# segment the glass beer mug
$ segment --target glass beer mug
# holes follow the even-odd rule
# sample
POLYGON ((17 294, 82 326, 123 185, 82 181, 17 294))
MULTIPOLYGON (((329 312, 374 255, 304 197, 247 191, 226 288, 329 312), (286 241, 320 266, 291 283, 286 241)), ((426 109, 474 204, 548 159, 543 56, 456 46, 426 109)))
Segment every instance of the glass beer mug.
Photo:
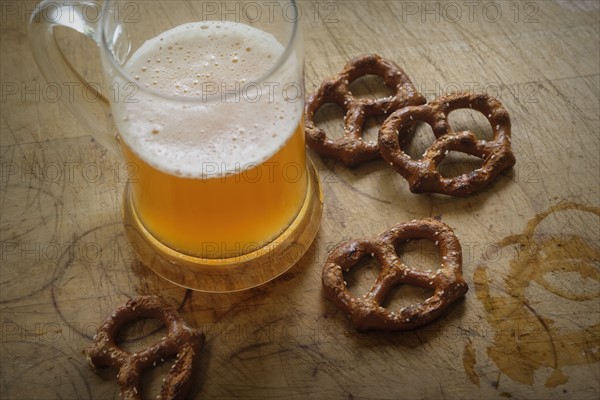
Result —
POLYGON ((93 86, 83 80, 57 46, 53 27, 62 26, 74 29, 93 39, 99 48, 105 83, 113 89, 109 99, 91 103, 78 93, 67 106, 102 145, 123 155, 125 161, 135 166, 135 179, 125 188, 123 211, 125 231, 143 263, 163 277, 179 285, 197 290, 219 292, 242 290, 265 283, 287 270, 305 253, 318 231, 322 210, 322 195, 317 174, 305 152, 303 118, 304 105, 303 52, 298 10, 296 2, 132 1, 48 1, 38 5, 30 20, 30 39, 35 58, 46 80, 56 82, 77 82, 94 91, 93 86))

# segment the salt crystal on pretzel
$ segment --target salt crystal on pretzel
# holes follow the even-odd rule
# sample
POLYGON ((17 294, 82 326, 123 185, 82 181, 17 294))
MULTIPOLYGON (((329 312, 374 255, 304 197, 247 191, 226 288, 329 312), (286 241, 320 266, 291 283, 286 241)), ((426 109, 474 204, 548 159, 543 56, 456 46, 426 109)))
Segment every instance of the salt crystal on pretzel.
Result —
POLYGON ((468 287, 462 276, 462 253, 460 243, 449 226, 435 219, 427 218, 396 225, 376 238, 352 240, 339 244, 328 256, 322 274, 322 282, 326 295, 345 313, 349 316, 354 326, 360 331, 374 329, 393 331, 415 329, 435 319, 454 302, 467 293, 468 287), (401 242, 420 239, 426 239, 436 243, 443 260, 441 266, 435 271, 420 271, 404 265, 398 255, 396 249, 401 242), (376 281, 366 295, 360 298, 353 297, 344 280, 343 274, 357 265, 362 258, 373 253, 381 265, 381 271, 376 281), (391 310, 381 306, 386 297, 393 288, 401 283, 434 290, 434 294, 423 302, 411 305, 400 310, 391 310))
POLYGON ((339 160, 349 166, 355 166, 364 162, 380 158, 377 142, 363 141, 362 134, 366 118, 373 116, 386 116, 403 106, 424 104, 426 100, 424 96, 418 92, 402 69, 392 62, 373 54, 369 54, 354 58, 348 62, 340 73, 332 78, 324 81, 315 93, 308 98, 306 106, 305 128, 307 145, 316 152, 339 160), (336 139, 329 138, 326 132, 315 125, 314 118, 319 109, 327 103, 334 103, 345 109, 344 126, 344 136, 336 139), (395 91, 394 95, 379 99, 359 99, 354 97, 350 91, 349 87, 352 82, 358 78, 370 74, 380 75, 386 85, 395 91))
POLYGON ((141 377, 144 370, 155 366, 169 357, 175 356, 176 360, 167 376, 163 381, 159 398, 163 400, 182 399, 186 396, 191 386, 191 378, 195 369, 199 355, 204 343, 204 334, 188 326, 175 308, 156 296, 140 296, 129 300, 126 304, 120 306, 103 322, 94 338, 94 343, 83 351, 94 368, 109 366, 119 371, 117 377, 121 390, 121 398, 129 400, 141 400, 141 377), (151 318, 161 320, 168 329, 168 334, 158 342, 138 352, 132 353, 121 349, 116 343, 117 334, 126 324, 140 318, 151 318))

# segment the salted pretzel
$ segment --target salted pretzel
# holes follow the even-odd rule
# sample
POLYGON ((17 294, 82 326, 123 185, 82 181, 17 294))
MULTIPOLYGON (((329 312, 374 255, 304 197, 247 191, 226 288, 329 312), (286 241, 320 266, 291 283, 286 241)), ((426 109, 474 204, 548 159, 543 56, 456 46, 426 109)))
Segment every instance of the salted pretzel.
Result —
POLYGON ((462 253, 460 243, 449 226, 437 220, 428 218, 397 225, 375 238, 352 240, 339 244, 328 256, 322 274, 322 282, 326 295, 345 313, 349 316, 356 329, 361 331, 375 329, 391 331, 396 330, 407 330, 419 327, 435 319, 452 303, 467 293, 468 287, 462 276, 462 253), (434 242, 439 249, 442 259, 441 266, 434 271, 421 271, 408 267, 400 260, 396 248, 403 242, 425 238, 434 242), (343 274, 357 265, 361 259, 368 256, 375 257, 381 266, 378 278, 367 294, 358 298, 353 296, 347 287, 343 274), (381 306, 386 297, 393 288, 401 283, 435 290, 433 295, 422 302, 395 311, 381 306))
POLYGON ((164 400, 169 399, 184 399, 191 386, 191 380, 199 355, 204 343, 204 334, 197 330, 190 328, 176 310, 163 300, 156 296, 140 296, 129 300, 126 304, 119 306, 104 322, 99 328, 92 344, 83 351, 93 367, 105 367, 109 366, 119 371, 117 377, 121 390, 121 398, 129 400, 141 400, 141 375, 144 370, 162 363, 166 359, 175 355, 176 360, 167 376, 163 382, 159 398, 164 400), (140 318, 154 318, 162 321, 168 329, 168 334, 158 342, 139 352, 133 353, 121 349, 115 342, 118 333, 126 324, 140 318))
POLYGON ((339 160, 350 166, 355 166, 364 162, 380 158, 377 142, 370 142, 362 139, 362 132, 366 118, 372 116, 382 116, 387 115, 393 111, 408 105, 417 105, 425 103, 425 97, 417 91, 404 71, 392 62, 373 54, 361 56, 350 60, 339 74, 330 79, 324 81, 315 93, 307 100, 305 116, 306 141, 309 147, 319 153, 339 160), (326 132, 315 125, 314 117, 320 108, 326 103, 335 103, 345 110, 344 125, 344 137, 333 139, 327 137, 326 132), (395 95, 379 99, 356 99, 350 91, 349 86, 357 78, 370 74, 380 75, 386 85, 395 91, 395 95))
POLYGON ((511 124, 508 112, 497 99, 485 94, 458 93, 440 97, 424 105, 405 107, 394 112, 385 120, 380 131, 378 141, 381 154, 386 161, 408 181, 411 192, 416 193, 431 192, 457 196, 464 196, 482 189, 496 178, 502 171, 515 165, 515 158, 511 150, 511 124), (491 124, 493 132, 493 141, 479 140, 471 131, 454 132, 448 121, 448 116, 453 110, 470 108, 481 112, 491 124), (431 126, 436 139, 419 160, 414 160, 401 149, 402 142, 411 134, 410 129, 417 121, 422 121, 431 126), (436 169, 450 151, 463 152, 483 159, 482 167, 453 178, 445 178, 436 169))

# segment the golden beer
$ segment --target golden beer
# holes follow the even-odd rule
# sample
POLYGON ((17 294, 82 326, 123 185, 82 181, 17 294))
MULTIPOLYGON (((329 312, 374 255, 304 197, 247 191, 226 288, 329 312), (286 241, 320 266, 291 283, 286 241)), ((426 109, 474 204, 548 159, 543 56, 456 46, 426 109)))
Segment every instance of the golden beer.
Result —
POLYGON ((298 126, 290 139, 277 153, 261 164, 224 177, 200 178, 184 178, 169 174, 152 167, 137 156, 127 147, 123 148, 126 160, 134 164, 136 173, 131 186, 135 206, 140 217, 148 230, 164 243, 184 253, 209 258, 225 258, 247 253, 276 237, 295 217, 304 200, 307 181, 303 126, 298 126))

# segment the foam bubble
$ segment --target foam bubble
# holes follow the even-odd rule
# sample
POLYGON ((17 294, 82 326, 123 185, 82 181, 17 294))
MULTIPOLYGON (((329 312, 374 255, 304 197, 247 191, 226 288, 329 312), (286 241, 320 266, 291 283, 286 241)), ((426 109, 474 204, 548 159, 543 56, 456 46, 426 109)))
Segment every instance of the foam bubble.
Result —
POLYGON ((182 100, 189 98, 189 102, 165 99, 140 90, 132 101, 113 105, 119 132, 126 144, 144 161, 166 173, 195 178, 233 173, 265 161, 283 146, 295 131, 303 113, 302 101, 286 101, 282 89, 288 81, 298 84, 296 76, 299 67, 294 59, 273 82, 255 82, 259 77, 273 68, 285 49, 271 34, 241 23, 206 21, 181 25, 145 42, 126 63, 125 68, 140 86, 182 100))

